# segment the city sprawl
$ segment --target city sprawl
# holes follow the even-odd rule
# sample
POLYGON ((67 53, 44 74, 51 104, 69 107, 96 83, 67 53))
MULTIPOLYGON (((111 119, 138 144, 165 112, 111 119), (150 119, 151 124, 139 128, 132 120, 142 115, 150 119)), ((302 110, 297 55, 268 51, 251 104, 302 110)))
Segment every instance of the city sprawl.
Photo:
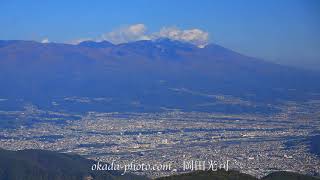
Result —
POLYGON ((212 160, 218 163, 229 161, 229 168, 260 177, 276 170, 286 170, 299 172, 305 174, 320 174, 320 158, 310 152, 309 137, 319 134, 320 126, 319 116, 320 102, 315 100, 302 103, 290 102, 281 103, 277 108, 281 111, 271 114, 235 114, 171 111, 155 113, 117 113, 89 112, 81 114, 62 112, 45 111, 29 103, 23 111, 0 111, 1 118, 12 118, 22 124, 14 128, 0 128, 0 148, 12 150, 31 149, 40 149, 79 154, 89 158, 105 162, 129 163, 133 161, 153 164, 162 163, 172 163, 172 171, 160 171, 134 172, 140 174, 146 174, 151 177, 155 177, 174 174, 184 171, 182 165, 185 161, 200 160, 198 161, 212 160), (22 123, 24 121, 31 121, 35 123, 22 123))

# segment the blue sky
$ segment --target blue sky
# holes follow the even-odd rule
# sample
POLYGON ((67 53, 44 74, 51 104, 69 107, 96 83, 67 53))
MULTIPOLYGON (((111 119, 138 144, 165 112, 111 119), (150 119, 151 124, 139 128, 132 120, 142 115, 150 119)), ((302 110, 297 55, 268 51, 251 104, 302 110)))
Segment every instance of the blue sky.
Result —
POLYGON ((209 41, 251 56, 258 57, 277 62, 306 67, 314 67, 320 64, 320 1, 316 0, 218 0, 140 0, 90 1, 86 0, 62 1, 57 0, 47 1, 30 0, 26 1, 2 0, 0 4, 0 39, 19 39, 40 41, 46 38, 53 42, 68 42, 79 39, 86 38, 96 39, 109 32, 117 31, 134 24, 143 24, 146 31, 150 34, 158 32, 165 27, 173 27, 181 30, 198 29, 209 34, 209 41))

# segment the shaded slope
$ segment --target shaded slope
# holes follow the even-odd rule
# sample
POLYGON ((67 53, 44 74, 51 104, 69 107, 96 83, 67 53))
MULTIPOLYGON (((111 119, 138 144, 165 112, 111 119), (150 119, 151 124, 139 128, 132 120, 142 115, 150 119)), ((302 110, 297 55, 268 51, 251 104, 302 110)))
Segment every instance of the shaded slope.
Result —
POLYGON ((178 175, 171 176, 167 177, 158 178, 157 180, 196 180, 194 179, 201 180, 258 180, 258 179, 252 176, 246 174, 240 173, 236 171, 229 171, 220 170, 216 171, 201 171, 189 173, 178 175))
POLYGON ((111 179, 109 180, 118 179, 143 179, 145 178, 133 175, 129 175, 121 176, 119 172, 114 171, 110 173, 105 171, 91 171, 91 167, 94 162, 90 160, 85 159, 77 155, 72 155, 53 152, 49 151, 39 150, 32 150, 14 151, 0 150, 0 179, 3 180, 74 180, 84 179, 86 177, 91 177, 98 180, 111 179))
MULTIPOLYGON (((258 178, 236 171, 231 171, 219 170, 217 171, 200 171, 189 173, 177 175, 166 177, 159 178, 156 180, 259 180, 258 178)), ((274 172, 260 179, 263 180, 319 180, 319 178, 309 176, 291 172, 274 172)))

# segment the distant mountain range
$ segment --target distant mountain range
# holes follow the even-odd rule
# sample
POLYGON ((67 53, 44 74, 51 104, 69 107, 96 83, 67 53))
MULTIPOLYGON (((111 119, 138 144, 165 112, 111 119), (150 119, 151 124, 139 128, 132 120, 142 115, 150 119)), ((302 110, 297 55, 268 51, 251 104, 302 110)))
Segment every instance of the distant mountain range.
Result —
MULTIPOLYGON (((68 108, 75 110, 78 105, 70 104, 66 105, 61 99, 68 97, 106 98, 108 101, 96 106, 86 104, 82 109, 89 110, 116 111, 159 111, 165 109, 179 109, 185 111, 211 111, 231 109, 216 105, 218 95, 226 95, 255 102, 265 102, 270 103, 282 100, 306 100, 316 93, 320 93, 319 73, 307 71, 279 65, 243 55, 215 44, 210 44, 203 48, 199 48, 191 44, 167 39, 159 39, 152 41, 145 40, 115 45, 105 41, 100 42, 86 41, 76 45, 56 43, 42 43, 31 41, 0 41, 0 98, 10 100, 6 103, 15 104, 20 104, 12 100, 21 99, 25 102, 30 102, 45 108, 55 108, 59 109, 68 108)), ((0 103, 0 108, 8 106, 0 103)))
MULTIPOLYGON (((0 149, 0 180, 76 180, 86 179, 97 180, 143 180, 148 178, 127 173, 123 176, 121 171, 91 171, 91 167, 94 162, 95 161, 86 159, 78 155, 74 155, 42 150, 31 150, 11 151, 0 149)), ((213 179, 220 180, 232 179, 241 180, 259 180, 252 176, 234 171, 229 171, 219 170, 217 171, 202 171, 160 178, 158 180, 191 180, 196 179, 209 180, 213 179)), ((317 180, 317 178, 290 172, 274 172, 261 179, 264 180, 317 180)))

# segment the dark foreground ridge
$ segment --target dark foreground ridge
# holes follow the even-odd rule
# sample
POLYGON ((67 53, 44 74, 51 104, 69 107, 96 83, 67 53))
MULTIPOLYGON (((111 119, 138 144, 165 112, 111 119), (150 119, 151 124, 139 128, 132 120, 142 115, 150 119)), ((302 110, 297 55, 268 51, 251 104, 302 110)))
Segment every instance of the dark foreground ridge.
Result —
MULTIPOLYGON (((80 180, 84 179, 101 180, 116 180, 120 179, 141 180, 148 178, 131 174, 121 175, 121 172, 115 171, 91 171, 91 167, 94 162, 95 161, 86 159, 78 155, 74 155, 42 150, 32 150, 10 151, 0 149, 0 180, 80 180)), ((252 176, 235 171, 228 171, 220 170, 218 171, 201 171, 159 178, 159 180, 188 180, 195 179, 210 180, 214 179, 219 180, 259 180, 252 176)), ((290 172, 275 172, 261 179, 264 180, 316 180, 320 178, 313 177, 290 172)))
POLYGON ((225 180, 229 179, 236 180, 257 180, 257 178, 253 177, 253 176, 241 173, 237 171, 229 171, 220 170, 216 171, 197 171, 195 172, 178 175, 171 176, 167 177, 158 178, 158 180, 191 180, 195 179, 208 180, 213 180, 211 179, 220 180, 225 180))
POLYGON ((49 151, 41 150, 33 150, 11 151, 0 149, 0 180, 88 180, 92 179, 97 180, 136 180, 147 179, 141 176, 132 175, 132 174, 121 175, 121 172, 114 171, 110 172, 104 171, 91 171, 91 167, 94 162, 95 161, 86 159, 78 155, 74 155, 49 151))
MULTIPOLYGON (((250 175, 244 174, 237 171, 231 171, 219 170, 217 171, 198 171, 190 173, 159 178, 156 180, 259 180, 259 179, 250 175)), ((299 174, 291 172, 286 172, 280 171, 282 172, 275 172, 268 175, 260 179, 261 180, 319 180, 319 178, 299 174)))

